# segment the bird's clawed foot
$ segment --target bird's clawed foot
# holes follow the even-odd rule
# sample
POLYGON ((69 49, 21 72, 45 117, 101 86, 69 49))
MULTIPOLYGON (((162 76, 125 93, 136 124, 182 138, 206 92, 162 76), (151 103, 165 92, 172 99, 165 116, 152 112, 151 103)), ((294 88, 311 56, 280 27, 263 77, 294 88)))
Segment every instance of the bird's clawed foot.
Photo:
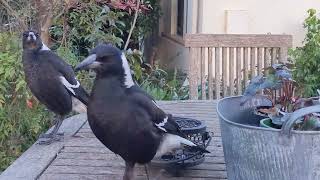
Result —
POLYGON ((36 144, 43 145, 48 145, 54 142, 63 140, 63 137, 64 133, 59 133, 55 134, 49 133, 51 134, 41 134, 39 137, 38 143, 36 144))

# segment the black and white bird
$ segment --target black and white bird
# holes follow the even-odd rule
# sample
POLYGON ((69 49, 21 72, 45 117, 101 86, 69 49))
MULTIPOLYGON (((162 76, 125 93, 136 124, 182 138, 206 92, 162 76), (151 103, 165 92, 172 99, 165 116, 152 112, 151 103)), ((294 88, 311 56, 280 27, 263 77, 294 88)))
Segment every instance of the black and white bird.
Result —
POLYGON ((64 116, 73 110, 77 112, 86 112, 86 107, 89 97, 87 93, 76 78, 72 67, 69 65, 57 55, 53 52, 44 44, 39 36, 39 34, 34 31, 27 31, 23 33, 23 54, 22 58, 25 77, 27 84, 34 96, 50 110, 54 112, 58 116, 53 131, 49 134, 41 135, 39 143, 48 144, 61 138, 57 133, 60 126, 61 126, 64 116))
POLYGON ((171 115, 167 114, 157 106, 153 98, 137 86, 132 79, 128 62, 124 54, 117 48, 109 44, 101 44, 91 50, 88 57, 84 60, 76 67, 76 71, 79 70, 93 69, 96 73, 96 77, 89 101, 87 114, 90 127, 95 135, 105 146, 116 154, 120 155, 126 161, 126 166, 123 180, 131 180, 133 177, 133 169, 135 164, 146 164, 156 157, 160 157, 165 154, 174 150, 184 148, 189 148, 197 151, 208 152, 203 148, 184 138, 176 122, 173 120, 171 115))

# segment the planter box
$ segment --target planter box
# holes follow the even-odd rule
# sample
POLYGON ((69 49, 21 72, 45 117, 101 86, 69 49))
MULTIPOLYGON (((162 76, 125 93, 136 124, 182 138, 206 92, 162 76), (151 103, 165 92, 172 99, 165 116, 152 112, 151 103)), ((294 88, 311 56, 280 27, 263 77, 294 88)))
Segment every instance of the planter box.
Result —
POLYGON ((252 109, 241 109, 240 102, 241 97, 229 97, 219 101, 217 108, 220 121, 221 131, 224 153, 227 169, 227 175, 229 180, 320 180, 320 131, 299 131, 280 129, 267 128, 259 127, 260 120, 263 118, 254 114, 252 109))

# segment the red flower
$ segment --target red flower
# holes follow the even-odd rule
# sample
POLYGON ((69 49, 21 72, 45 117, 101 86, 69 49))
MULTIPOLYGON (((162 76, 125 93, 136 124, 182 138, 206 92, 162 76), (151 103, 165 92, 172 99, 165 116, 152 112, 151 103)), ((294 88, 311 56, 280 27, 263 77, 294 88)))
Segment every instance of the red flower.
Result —
POLYGON ((28 108, 32 109, 33 108, 33 104, 32 99, 28 99, 26 100, 27 106, 28 108))

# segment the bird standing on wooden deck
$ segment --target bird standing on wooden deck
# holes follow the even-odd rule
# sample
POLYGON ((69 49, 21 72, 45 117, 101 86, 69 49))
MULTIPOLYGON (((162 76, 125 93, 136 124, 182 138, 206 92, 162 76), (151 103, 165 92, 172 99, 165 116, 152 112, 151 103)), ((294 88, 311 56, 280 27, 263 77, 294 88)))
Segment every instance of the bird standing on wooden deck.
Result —
POLYGON ((73 110, 77 112, 86 112, 86 106, 88 103, 88 95, 87 93, 76 79, 74 72, 70 65, 69 65, 53 52, 43 43, 38 34, 34 31, 27 31, 23 33, 23 54, 22 58, 25 77, 27 84, 34 96, 50 110, 54 112, 58 117, 53 131, 49 134, 40 135, 40 144, 49 144, 55 140, 60 140, 61 136, 57 132, 62 123, 64 116, 73 110))
POLYGON ((91 51, 89 56, 76 67, 76 71, 79 70, 92 69, 97 73, 93 88, 88 105, 88 121, 91 128, 96 137, 108 148, 116 154, 118 154, 125 160, 126 164, 125 172, 123 180, 131 180, 133 177, 133 168, 136 163, 145 164, 149 162, 155 157, 159 157, 174 150, 184 148, 184 147, 199 151, 208 152, 203 148, 184 138, 177 124, 172 118, 172 116, 165 113, 159 108, 153 99, 133 82, 128 62, 123 53, 118 49, 109 44, 100 44, 91 51))

